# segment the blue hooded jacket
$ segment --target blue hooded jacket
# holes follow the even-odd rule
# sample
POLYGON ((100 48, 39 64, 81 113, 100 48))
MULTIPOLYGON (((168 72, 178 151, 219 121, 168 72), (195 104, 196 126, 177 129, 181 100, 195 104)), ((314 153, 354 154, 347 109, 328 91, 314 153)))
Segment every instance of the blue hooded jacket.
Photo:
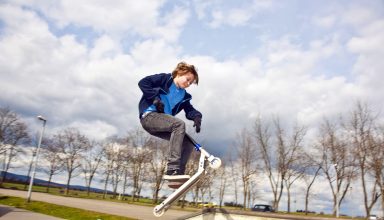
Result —
MULTIPOLYGON (((138 82, 139 87, 143 93, 142 97, 139 103, 139 117, 141 118, 142 114, 148 107, 152 105, 155 99, 160 99, 160 94, 169 94, 169 88, 172 84, 173 80, 171 73, 161 73, 159 74, 151 75, 143 78, 138 82)), ((184 110, 186 114, 186 118, 193 121, 197 117, 202 117, 201 113, 195 109, 193 107, 190 103, 192 97, 189 93, 185 92, 184 98, 178 103, 176 105, 172 110, 172 115, 174 116, 182 110, 184 110)))

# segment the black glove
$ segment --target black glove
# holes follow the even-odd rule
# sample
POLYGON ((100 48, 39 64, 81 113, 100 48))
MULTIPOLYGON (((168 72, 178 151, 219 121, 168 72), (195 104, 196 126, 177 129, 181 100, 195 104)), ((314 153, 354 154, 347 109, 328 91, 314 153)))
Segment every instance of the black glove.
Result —
POLYGON ((196 127, 196 132, 199 133, 200 131, 201 126, 201 122, 202 118, 199 116, 198 116, 194 118, 194 123, 193 127, 196 127))
POLYGON ((153 103, 156 108, 157 112, 160 113, 164 113, 164 103, 159 99, 155 99, 153 103))

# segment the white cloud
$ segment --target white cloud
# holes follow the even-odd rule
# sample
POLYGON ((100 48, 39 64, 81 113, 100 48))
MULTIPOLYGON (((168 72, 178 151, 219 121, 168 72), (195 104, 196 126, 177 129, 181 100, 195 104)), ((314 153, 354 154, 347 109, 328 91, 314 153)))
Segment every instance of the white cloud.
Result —
POLYGON ((213 27, 217 27, 222 25, 239 26, 245 25, 252 17, 252 13, 246 9, 233 9, 227 12, 217 11, 213 12, 212 17, 213 15, 213 21, 211 22, 211 26, 213 27))
POLYGON ((72 23, 76 25, 93 27, 92 28, 97 31, 112 31, 123 32, 132 29, 140 33, 144 34, 149 31, 147 28, 155 27, 158 14, 158 8, 165 2, 153 0, 147 1, 116 1, 112 2, 104 0, 92 1, 83 1, 79 2, 70 0, 68 1, 60 1, 53 5, 51 4, 43 6, 43 9, 46 14, 56 20, 60 26, 65 26, 72 23))
MULTIPOLYGON (((339 76, 328 78, 317 75, 314 71, 322 60, 334 54, 339 45, 333 41, 324 41, 315 43, 311 48, 304 50, 291 42, 286 37, 278 41, 273 41, 266 45, 269 56, 266 62, 262 63, 261 58, 245 59, 241 61, 228 60, 220 62, 207 57, 189 59, 198 66, 201 74, 201 83, 197 88, 193 88, 194 97, 193 102, 205 113, 203 124, 207 126, 206 131, 212 137, 220 137, 223 131, 239 131, 242 127, 251 125, 258 114, 261 114, 268 117, 274 114, 279 114, 282 118, 290 120, 297 120, 305 125, 314 125, 325 116, 343 112, 345 107, 349 105, 347 100, 350 95, 359 96, 359 89, 347 83, 345 78, 339 76), (216 129, 217 122, 222 122, 220 130, 216 129)), ((234 138, 234 132, 230 132, 230 136, 234 138)))
POLYGON ((193 0, 193 3, 194 9, 197 15, 200 20, 205 18, 206 16, 206 11, 215 1, 196 0, 193 0))
POLYGON ((247 25, 257 14, 265 10, 270 10, 275 6, 274 1, 270 0, 258 1, 242 1, 238 3, 232 7, 225 7, 222 1, 215 1, 207 3, 207 2, 195 0, 194 3, 196 12, 200 20, 211 19, 207 22, 210 27, 215 28, 227 25, 235 27, 247 25))
POLYGON ((328 16, 324 16, 320 17, 321 16, 315 17, 313 19, 313 23, 318 26, 324 28, 330 28, 334 26, 336 21, 336 17, 333 15, 326 15, 328 16))
POLYGON ((90 52, 90 59, 95 60, 105 58, 112 58, 117 54, 118 54, 122 53, 121 49, 121 45, 119 44, 110 37, 107 35, 103 35, 96 40, 93 47, 90 52))
POLYGON ((360 26, 365 24, 371 21, 376 17, 375 13, 373 13, 372 9, 367 8, 359 6, 360 5, 354 5, 346 8, 348 9, 346 10, 342 13, 341 14, 341 18, 343 23, 350 24, 356 26, 360 26))
MULTIPOLYGON (((379 104, 383 98, 384 90, 381 83, 384 78, 382 71, 384 67, 382 60, 384 56, 384 20, 382 19, 370 23, 369 25, 363 26, 359 29, 359 36, 353 37, 348 41, 347 46, 351 52, 357 55, 357 59, 353 66, 353 72, 357 78, 357 82, 364 88, 365 96, 367 100, 372 103, 379 104)), ((383 107, 380 103, 379 107, 383 107)))
POLYGON ((78 28, 85 27, 89 27, 97 33, 102 34, 108 33, 120 37, 127 35, 138 35, 149 38, 154 37, 160 37, 166 40, 173 41, 177 40, 182 27, 188 19, 189 11, 186 7, 176 6, 160 14, 159 9, 164 6, 165 1, 161 0, 137 1, 110 1, 106 0, 88 1, 83 1, 79 2, 71 0, 48 2, 44 1, 18 1, 17 4, 27 6, 33 10, 39 11, 55 25, 61 30, 71 25, 78 28))

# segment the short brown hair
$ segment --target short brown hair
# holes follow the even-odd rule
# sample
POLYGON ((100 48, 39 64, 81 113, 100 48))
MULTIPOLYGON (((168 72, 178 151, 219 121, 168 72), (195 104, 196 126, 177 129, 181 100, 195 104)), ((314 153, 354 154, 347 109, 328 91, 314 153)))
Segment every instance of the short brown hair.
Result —
POLYGON ((189 72, 193 74, 195 79, 194 82, 196 84, 198 84, 199 79, 197 71, 194 65, 187 64, 186 62, 179 62, 177 66, 173 71, 172 73, 172 77, 175 78, 177 76, 181 76, 187 74, 189 72))

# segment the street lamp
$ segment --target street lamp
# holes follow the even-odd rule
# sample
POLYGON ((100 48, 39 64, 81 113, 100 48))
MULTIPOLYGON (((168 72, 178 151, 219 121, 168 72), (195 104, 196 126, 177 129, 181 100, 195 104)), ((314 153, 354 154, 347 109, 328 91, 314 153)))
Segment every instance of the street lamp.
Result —
POLYGON ((336 218, 339 218, 339 192, 338 177, 338 171, 337 164, 334 164, 335 169, 336 173, 336 218))
POLYGON ((41 147, 42 138, 44 133, 46 122, 47 120, 42 116, 40 115, 36 117, 40 120, 43 121, 42 129, 41 131, 39 140, 37 148, 36 153, 34 156, 35 158, 33 162, 32 175, 30 179, 30 181, 27 198, 27 202, 30 202, 32 187, 36 171, 36 168, 39 155, 40 145, 41 147))

